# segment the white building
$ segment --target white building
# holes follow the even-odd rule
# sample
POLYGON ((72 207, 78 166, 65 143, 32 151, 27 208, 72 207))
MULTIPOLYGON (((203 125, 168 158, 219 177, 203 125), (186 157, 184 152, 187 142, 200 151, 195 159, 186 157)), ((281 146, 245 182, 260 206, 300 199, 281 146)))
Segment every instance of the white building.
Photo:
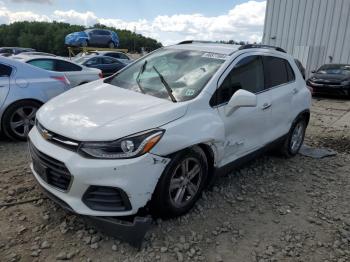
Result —
POLYGON ((307 76, 313 70, 326 63, 341 63, 350 64, 350 0, 267 0, 267 4, 263 40, 263 44, 272 45, 281 47, 293 55, 301 61, 306 68, 307 76))

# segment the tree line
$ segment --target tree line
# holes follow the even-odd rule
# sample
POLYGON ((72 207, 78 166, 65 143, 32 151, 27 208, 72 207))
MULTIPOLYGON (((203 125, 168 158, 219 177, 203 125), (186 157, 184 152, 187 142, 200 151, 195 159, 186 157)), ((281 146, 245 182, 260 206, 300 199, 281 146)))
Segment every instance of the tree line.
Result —
MULTIPOLYGON (((0 47, 9 46, 13 46, 33 48, 39 51, 51 53, 64 56, 68 55, 67 49, 64 45, 65 36, 70 33, 87 29, 83 26, 79 25, 72 25, 67 23, 57 22, 30 22, 27 21, 23 22, 16 22, 8 25, 4 24, 0 25, 0 47)), ((120 43, 119 48, 127 49, 131 51, 140 52, 143 47, 147 51, 151 51, 156 49, 162 47, 162 44, 154 39, 133 32, 129 30, 122 30, 111 27, 108 27, 100 24, 96 24, 91 28, 102 28, 112 30, 118 34, 120 43)))

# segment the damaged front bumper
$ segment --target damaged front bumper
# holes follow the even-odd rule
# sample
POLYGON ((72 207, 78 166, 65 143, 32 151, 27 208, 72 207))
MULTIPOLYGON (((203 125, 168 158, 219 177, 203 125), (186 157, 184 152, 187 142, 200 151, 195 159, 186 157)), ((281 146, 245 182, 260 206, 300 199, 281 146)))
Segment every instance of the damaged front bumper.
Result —
MULTIPOLYGON (((108 235, 118 239, 124 241, 137 248, 140 248, 142 244, 144 238, 149 229, 151 228, 153 220, 150 216, 143 217, 135 216, 131 221, 130 218, 123 220, 123 217, 106 217, 90 216, 82 215, 82 218, 89 224, 90 224, 98 230, 108 235)), ((47 197, 60 206, 65 210, 70 213, 78 215, 69 205, 62 200, 58 198, 44 188, 38 183, 38 184, 42 191, 47 197)))

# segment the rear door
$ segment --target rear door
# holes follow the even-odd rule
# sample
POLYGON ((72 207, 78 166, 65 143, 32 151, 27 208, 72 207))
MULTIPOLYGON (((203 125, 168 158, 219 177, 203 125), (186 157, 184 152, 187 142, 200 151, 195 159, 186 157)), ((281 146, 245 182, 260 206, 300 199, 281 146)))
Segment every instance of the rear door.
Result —
POLYGON ((263 56, 263 60, 265 76, 265 87, 271 95, 271 128, 269 128, 267 133, 269 142, 271 142, 287 134, 289 130, 292 121, 291 117, 293 116, 292 98, 297 89, 294 72, 287 60, 281 57, 269 56, 263 56))
POLYGON ((224 165, 252 152, 265 145, 267 138, 265 134, 265 129, 268 128, 270 120, 270 98, 268 92, 264 92, 264 75, 261 55, 243 54, 226 71, 219 81, 219 86, 211 101, 211 106, 216 107, 225 127, 224 157, 221 164, 224 165), (242 107, 238 109, 232 114, 228 116, 225 113, 225 107, 228 102, 234 93, 241 88, 257 95, 257 107, 242 107))
POLYGON ((12 73, 13 70, 10 66, 0 63, 0 109, 6 99, 7 96, 10 88, 10 77, 12 73))

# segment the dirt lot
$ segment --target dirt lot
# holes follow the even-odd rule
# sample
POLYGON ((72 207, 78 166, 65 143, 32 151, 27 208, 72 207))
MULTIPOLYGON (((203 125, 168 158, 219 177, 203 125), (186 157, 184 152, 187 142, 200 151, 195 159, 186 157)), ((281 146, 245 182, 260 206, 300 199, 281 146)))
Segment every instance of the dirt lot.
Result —
POLYGON ((90 228, 78 217, 67 214, 47 199, 42 199, 27 165, 27 149, 25 143, 15 143, 4 140, 0 140, 0 204, 33 199, 38 201, 7 207, 0 207, 0 261, 53 261, 60 260, 83 261, 249 261, 332 261, 342 262, 350 260, 350 101, 335 99, 314 99, 311 122, 308 128, 306 140, 307 145, 328 147, 338 152, 336 156, 317 160, 299 155, 291 159, 286 159, 271 155, 264 156, 235 172, 219 179, 212 190, 207 190, 194 210, 186 216, 174 220, 159 221, 151 231, 140 251, 90 228))

